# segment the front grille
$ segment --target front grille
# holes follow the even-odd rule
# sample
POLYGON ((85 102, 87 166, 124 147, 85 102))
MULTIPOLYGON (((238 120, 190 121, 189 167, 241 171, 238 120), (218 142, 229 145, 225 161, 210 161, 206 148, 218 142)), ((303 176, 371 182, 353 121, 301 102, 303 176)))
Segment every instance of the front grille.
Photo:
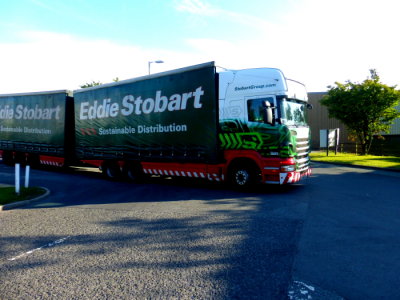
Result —
POLYGON ((298 138, 297 140, 296 147, 296 151, 297 155, 296 156, 297 165, 297 169, 300 173, 301 172, 308 170, 310 161, 309 158, 309 139, 307 138, 298 138))

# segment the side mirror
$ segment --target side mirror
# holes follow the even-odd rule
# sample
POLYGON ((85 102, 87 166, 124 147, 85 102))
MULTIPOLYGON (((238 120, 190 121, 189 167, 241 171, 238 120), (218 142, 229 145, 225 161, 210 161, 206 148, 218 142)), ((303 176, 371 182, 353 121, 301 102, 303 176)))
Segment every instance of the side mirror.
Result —
POLYGON ((274 117, 273 114, 273 109, 275 109, 276 108, 272 107, 270 102, 269 101, 265 101, 264 103, 265 107, 265 122, 270 125, 274 125, 275 123, 274 117))
POLYGON ((313 105, 308 103, 307 102, 306 106, 308 110, 312 110, 313 109, 313 105))

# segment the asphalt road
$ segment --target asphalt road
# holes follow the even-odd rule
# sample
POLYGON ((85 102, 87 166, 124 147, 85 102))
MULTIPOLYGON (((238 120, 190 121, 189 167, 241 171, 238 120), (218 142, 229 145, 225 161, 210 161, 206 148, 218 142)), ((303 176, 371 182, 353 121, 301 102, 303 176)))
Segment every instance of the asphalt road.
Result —
MULTIPOLYGON (((80 170, 67 173, 32 170, 32 184, 47 187, 52 191, 50 196, 29 206, 13 210, 0 212, 0 299, 277 299, 336 299, 342 297, 349 299, 400 299, 399 283, 400 255, 397 248, 400 244, 400 205, 398 199, 400 173, 395 173, 315 164, 313 177, 298 184, 285 187, 263 186, 252 192, 236 192, 223 185, 196 181, 179 181, 153 178, 141 184, 106 181, 97 173, 80 170)), ((13 169, 0 164, 0 183, 13 183, 13 169)))

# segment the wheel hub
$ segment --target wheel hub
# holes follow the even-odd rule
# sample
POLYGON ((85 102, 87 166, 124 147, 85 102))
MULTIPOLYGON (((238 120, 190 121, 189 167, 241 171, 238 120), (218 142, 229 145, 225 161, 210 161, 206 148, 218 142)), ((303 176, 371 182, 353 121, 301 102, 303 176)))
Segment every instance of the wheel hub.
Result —
POLYGON ((249 175, 247 171, 244 170, 240 170, 236 172, 236 174, 235 178, 238 185, 244 185, 248 182, 249 178, 249 175))

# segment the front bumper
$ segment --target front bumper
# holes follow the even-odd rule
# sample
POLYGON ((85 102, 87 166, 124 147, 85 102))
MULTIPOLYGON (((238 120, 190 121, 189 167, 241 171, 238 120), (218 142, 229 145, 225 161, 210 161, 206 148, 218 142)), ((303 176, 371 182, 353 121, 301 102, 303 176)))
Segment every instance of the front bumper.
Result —
POLYGON ((266 159, 264 163, 264 167, 262 171, 262 178, 264 183, 273 184, 278 184, 282 185, 285 184, 289 184, 299 182, 302 178, 311 176, 312 171, 310 167, 309 167, 300 171, 295 169, 295 164, 293 159, 266 159))
POLYGON ((312 172, 312 169, 310 168, 303 172, 296 172, 280 173, 279 176, 280 179, 279 184, 287 184, 299 182, 302 178, 311 176, 312 172))

